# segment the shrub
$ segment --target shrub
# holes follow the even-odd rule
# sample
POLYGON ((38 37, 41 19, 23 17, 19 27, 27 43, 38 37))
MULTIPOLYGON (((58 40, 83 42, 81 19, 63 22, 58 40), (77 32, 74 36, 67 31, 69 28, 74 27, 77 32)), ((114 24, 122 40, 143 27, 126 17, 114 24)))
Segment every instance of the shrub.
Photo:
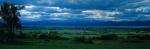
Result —
POLYGON ((150 40, 150 35, 146 34, 140 34, 138 35, 131 35, 126 38, 129 40, 150 40))
POLYGON ((83 36, 79 37, 75 37, 73 40, 73 41, 85 43, 93 43, 93 42, 92 38, 88 38, 83 36))
POLYGON ((49 33, 49 38, 55 40, 60 40, 61 38, 58 32, 52 31, 49 33))
POLYGON ((110 34, 106 35, 101 35, 101 39, 104 40, 117 40, 118 38, 119 37, 115 34, 110 34))
POLYGON ((39 35, 38 38, 39 39, 43 39, 45 41, 49 41, 49 39, 48 35, 47 35, 43 33, 39 35))
POLYGON ((22 32, 20 32, 17 36, 17 38, 22 38, 20 39, 27 38, 27 34, 26 34, 22 32))

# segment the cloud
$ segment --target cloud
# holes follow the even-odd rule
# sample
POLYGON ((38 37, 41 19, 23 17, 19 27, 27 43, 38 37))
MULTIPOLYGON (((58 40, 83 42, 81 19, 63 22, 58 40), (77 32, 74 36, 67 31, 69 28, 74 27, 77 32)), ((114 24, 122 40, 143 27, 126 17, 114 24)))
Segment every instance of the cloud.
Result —
POLYGON ((143 5, 145 6, 140 6, 135 8, 127 9, 125 9, 124 14, 118 17, 123 18, 135 18, 133 19, 131 20, 140 21, 145 21, 150 20, 149 18, 150 18, 149 16, 150 12, 150 7, 148 6, 147 6, 143 5))
POLYGON ((112 21, 118 22, 125 21, 136 21, 133 19, 113 19, 112 21))
POLYGON ((33 5, 27 5, 29 6, 25 6, 25 8, 30 9, 37 7, 33 5))
POLYGON ((25 10, 21 10, 19 11, 21 15, 31 15, 32 13, 32 12, 25 10))
POLYGON ((38 19, 43 15, 31 15, 29 16, 24 17, 27 19, 38 19))
MULTIPOLYGON (((13 3, 19 4, 30 5, 37 5, 42 6, 40 5, 49 6, 55 6, 68 8, 75 9, 111 9, 119 7, 123 5, 126 5, 130 3, 146 2, 149 0, 131 0, 133 1, 129 0, 83 0, 85 1, 81 0, 22 0, 24 1, 20 0, 7 0, 8 2, 13 3)), ((4 1, 5 0, 1 0, 1 2, 0 3, 4 1)))
POLYGON ((70 13, 52 13, 48 16, 57 17, 68 17, 68 15, 72 14, 70 13))
POLYGON ((150 1, 150 0, 141 0, 143 1, 132 3, 133 4, 138 4, 149 3, 150 1))
POLYGON ((113 16, 121 14, 121 12, 115 11, 110 11, 98 10, 86 10, 81 12, 83 13, 81 14, 84 14, 88 16, 84 18, 98 19, 101 20, 106 20, 111 19, 109 20, 116 18, 113 16))
POLYGON ((70 11, 71 9, 64 8, 56 7, 45 7, 49 9, 56 10, 58 12, 70 11))
MULTIPOLYGON (((129 5, 133 5, 133 3, 136 3, 138 6, 139 3, 143 3, 142 4, 146 2, 149 2, 149 0, 131 0, 133 1, 129 0, 83 0, 85 1, 81 0, 22 0, 24 1, 20 0, 8 0, 6 1, 19 4, 32 5, 37 5, 42 6, 40 5, 44 6, 42 5, 47 6, 56 6, 65 8, 78 9, 99 9, 100 10, 105 9, 109 10, 110 9, 118 8, 123 5, 124 6, 129 5)), ((1 1, 3 2, 4 0, 1 1)))
POLYGON ((142 7, 138 7, 133 9, 126 9, 126 11, 130 11, 141 12, 149 12, 150 11, 150 7, 148 6, 140 6, 142 7))
POLYGON ((35 11, 39 11, 50 12, 70 12, 71 10, 72 9, 58 7, 56 6, 43 6, 31 5, 26 5, 25 8, 25 10, 35 11))
POLYGON ((51 13, 49 14, 49 18, 53 20, 53 19, 57 20, 61 19, 62 20, 74 20, 85 19, 82 17, 86 16, 82 14, 77 14, 64 12, 62 13, 51 13))
POLYGON ((150 14, 147 14, 143 16, 150 17, 150 14))
POLYGON ((70 9, 57 7, 41 6, 29 5, 25 6, 25 8, 19 11, 20 13, 23 17, 21 17, 22 19, 27 20, 28 20, 32 19, 36 21, 36 20, 39 21, 38 19, 42 20, 47 19, 45 20, 49 20, 49 18, 53 20, 59 20, 58 17, 65 17, 71 15, 71 13, 67 13, 71 10, 70 9), (52 17, 53 17, 53 18, 52 19, 52 17), (56 17, 57 17, 57 18, 56 19, 56 17))
MULTIPOLYGON (((28 3, 27 4, 24 9, 20 11, 22 16, 23 16, 28 17, 28 19, 28 20, 34 18, 39 18, 40 21, 41 20, 71 20, 75 21, 80 20, 90 20, 107 21, 130 21, 145 20, 149 20, 150 9, 150 5, 149 2, 150 0, 132 0, 133 1, 129 0, 83 0, 85 1, 81 0, 24 0, 28 3), (32 16, 30 17, 27 16, 32 16)), ((38 19, 34 19, 37 20, 38 20, 38 19)), ((26 17, 25 19, 27 19, 26 17)))
POLYGON ((27 10, 21 10, 19 11, 21 15, 20 19, 21 17, 21 20, 30 21, 39 21, 41 17, 44 12, 34 12, 27 10))
POLYGON ((30 15, 22 16, 21 19, 23 21, 39 21, 44 20, 40 18, 43 16, 39 14, 37 15, 30 15))
POLYGON ((48 20, 66 20, 68 19, 60 18, 48 18, 48 20))

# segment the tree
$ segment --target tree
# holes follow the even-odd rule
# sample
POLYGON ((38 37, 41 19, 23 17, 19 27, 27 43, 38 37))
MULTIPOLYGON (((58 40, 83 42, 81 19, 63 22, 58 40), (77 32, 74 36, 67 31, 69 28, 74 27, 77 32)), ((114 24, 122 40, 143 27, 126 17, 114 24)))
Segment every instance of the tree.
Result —
POLYGON ((0 15, 4 22, 4 24, 5 24, 7 29, 5 30, 9 31, 7 33, 7 37, 4 37, 8 40, 14 40, 15 36, 14 31, 16 30, 14 29, 21 28, 21 26, 19 22, 19 19, 20 13, 17 11, 23 8, 25 6, 20 5, 10 4, 6 2, 4 2, 0 9, 2 9, 0 11, 0 15))

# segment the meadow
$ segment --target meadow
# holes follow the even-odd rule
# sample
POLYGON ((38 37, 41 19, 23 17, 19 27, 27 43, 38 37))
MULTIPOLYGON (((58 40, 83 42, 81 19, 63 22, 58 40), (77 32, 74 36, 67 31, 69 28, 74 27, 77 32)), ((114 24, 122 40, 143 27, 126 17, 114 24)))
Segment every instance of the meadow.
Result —
POLYGON ((17 30, 16 33, 17 37, 16 35, 18 41, 22 41, 21 42, 9 43, 0 43, 0 48, 3 49, 149 49, 150 41, 149 30, 147 30, 147 28, 115 28, 100 28, 96 27, 84 28, 65 28, 59 27, 61 28, 25 28, 21 30, 22 32, 20 33, 20 30, 17 30))
POLYGON ((0 44, 0 48, 3 49, 149 49, 150 47, 149 48, 150 43, 121 43, 117 41, 101 41, 101 43, 99 44, 93 44, 79 43, 70 41, 58 40, 54 40, 47 42, 45 42, 41 41, 43 42, 39 41, 33 41, 29 43, 23 45, 21 44, 13 45, 15 44, 0 44))

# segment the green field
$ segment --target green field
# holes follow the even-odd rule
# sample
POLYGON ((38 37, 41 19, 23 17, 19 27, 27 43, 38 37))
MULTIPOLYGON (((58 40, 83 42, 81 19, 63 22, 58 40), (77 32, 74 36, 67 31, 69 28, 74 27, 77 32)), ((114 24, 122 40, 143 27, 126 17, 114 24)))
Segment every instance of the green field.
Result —
POLYGON ((52 40, 48 42, 45 42, 41 41, 43 42, 39 41, 33 41, 29 43, 23 44, 0 44, 0 48, 3 49, 149 49, 150 47, 149 48, 150 43, 149 42, 147 43, 124 43, 116 41, 102 41, 98 44, 93 44, 79 43, 70 41, 58 40, 52 40))
MULTIPOLYGON (((122 29, 118 28, 116 29, 112 28, 114 29, 106 28, 93 28, 95 27, 91 28, 64 28, 50 29, 46 29, 48 28, 44 29, 43 28, 41 29, 33 28, 29 29, 28 27, 26 30, 26 28, 22 30, 23 33, 27 35, 28 36, 24 39, 20 39, 26 43, 0 43, 0 49, 148 49, 150 48, 149 44, 150 46, 150 40, 139 40, 133 36, 135 38, 131 38, 128 40, 129 39, 124 39, 121 37, 125 37, 129 35, 133 35, 148 34, 149 36, 149 31, 141 29, 125 29, 127 28, 122 29), (63 38, 68 38, 67 40, 59 39, 49 39, 49 41, 46 41, 44 40, 48 38, 40 39, 39 39, 33 36, 37 35, 38 36, 42 34, 49 35, 48 33, 54 33, 54 34, 63 38), (116 40, 102 40, 98 38, 96 39, 92 39, 90 38, 97 37, 98 37, 102 35, 106 35, 109 34, 116 34, 119 38, 116 40), (80 39, 81 41, 83 36, 84 38, 85 36, 85 39, 83 38, 85 41, 83 42, 73 40, 76 38, 74 37, 77 37, 82 38, 80 39), (85 43, 88 41, 92 41, 92 43, 85 43)), ((20 33, 19 31, 18 33, 20 33)), ((147 37, 145 38, 147 39, 147 37)))

